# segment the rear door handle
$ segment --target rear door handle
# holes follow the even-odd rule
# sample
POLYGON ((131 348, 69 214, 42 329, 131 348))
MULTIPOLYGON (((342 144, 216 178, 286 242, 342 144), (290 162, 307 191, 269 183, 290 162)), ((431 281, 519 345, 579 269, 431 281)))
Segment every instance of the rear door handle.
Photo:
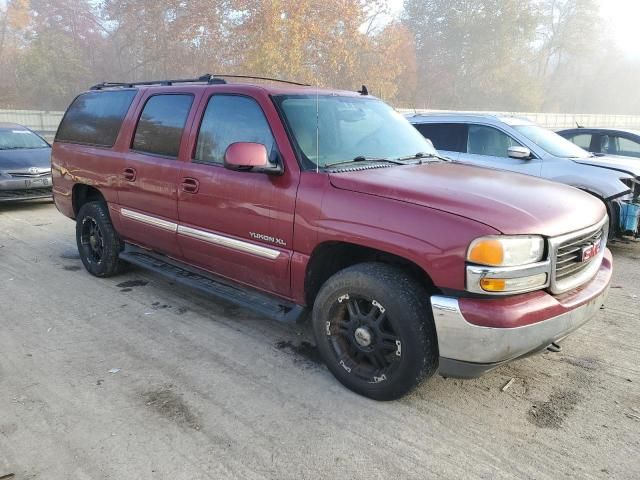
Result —
POLYGON ((199 188, 199 181, 193 178, 187 177, 182 179, 181 187, 184 192, 194 194, 198 192, 199 188))
POLYGON ((123 176, 126 180, 131 182, 135 181, 136 177, 137 174, 135 169, 133 168, 125 168, 123 171, 123 176))

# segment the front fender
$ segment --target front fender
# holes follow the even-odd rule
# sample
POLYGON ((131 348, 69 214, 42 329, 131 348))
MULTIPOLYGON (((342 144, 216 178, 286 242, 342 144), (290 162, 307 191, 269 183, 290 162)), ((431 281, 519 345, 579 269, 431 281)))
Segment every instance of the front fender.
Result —
POLYGON ((322 215, 315 220, 314 229, 318 232, 317 244, 334 241, 354 244, 392 254, 407 259, 418 266, 429 275, 436 287, 456 290, 465 290, 465 261, 467 249, 472 240, 482 236, 499 234, 500 232, 482 223, 446 212, 387 198, 376 197, 335 189, 330 196, 325 197, 322 207, 322 215))

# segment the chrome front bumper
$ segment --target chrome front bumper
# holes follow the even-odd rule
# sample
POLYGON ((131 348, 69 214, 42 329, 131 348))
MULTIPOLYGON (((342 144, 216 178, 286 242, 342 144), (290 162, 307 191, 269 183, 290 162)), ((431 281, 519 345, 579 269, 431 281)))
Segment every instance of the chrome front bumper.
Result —
POLYGON ((561 340, 591 319, 604 303, 609 287, 607 286, 602 292, 583 305, 554 317, 529 325, 512 328, 499 328, 479 326, 468 322, 463 316, 457 298, 432 295, 431 304, 437 333, 440 358, 440 374, 444 376, 461 377, 475 377, 506 362, 544 349, 552 343, 561 340))
POLYGON ((52 197, 52 177, 50 174, 35 177, 13 178, 9 178, 5 175, 0 175, 0 202, 5 202, 48 198, 52 197))

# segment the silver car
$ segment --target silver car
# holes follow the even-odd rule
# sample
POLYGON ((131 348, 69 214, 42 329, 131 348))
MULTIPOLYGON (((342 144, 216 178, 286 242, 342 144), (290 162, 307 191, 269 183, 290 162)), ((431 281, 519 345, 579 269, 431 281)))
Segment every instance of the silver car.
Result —
POLYGON ((5 202, 46 198, 52 198, 51 159, 51 147, 43 138, 25 127, 15 124, 0 123, 0 202, 5 202))
POLYGON ((409 120, 435 147, 444 157, 457 161, 518 172, 564 183, 591 193, 604 201, 607 206, 611 222, 612 234, 633 234, 640 237, 640 163, 635 159, 611 156, 595 156, 553 132, 522 118, 473 114, 412 114, 407 116, 409 120))

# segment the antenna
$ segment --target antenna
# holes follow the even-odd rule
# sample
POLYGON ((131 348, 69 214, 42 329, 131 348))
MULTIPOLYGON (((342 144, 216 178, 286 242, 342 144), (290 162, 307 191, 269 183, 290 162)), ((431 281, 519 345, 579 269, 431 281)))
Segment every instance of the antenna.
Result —
POLYGON ((581 128, 580 129, 584 127, 582 126, 576 121, 575 123, 576 123, 577 128, 581 128))
POLYGON ((316 173, 319 173, 319 163, 320 159, 319 154, 319 90, 316 85, 316 173))
POLYGON ((363 96, 365 96, 369 95, 368 89, 367 89, 366 85, 362 85, 362 86, 361 90, 358 90, 357 93, 359 93, 363 96))

